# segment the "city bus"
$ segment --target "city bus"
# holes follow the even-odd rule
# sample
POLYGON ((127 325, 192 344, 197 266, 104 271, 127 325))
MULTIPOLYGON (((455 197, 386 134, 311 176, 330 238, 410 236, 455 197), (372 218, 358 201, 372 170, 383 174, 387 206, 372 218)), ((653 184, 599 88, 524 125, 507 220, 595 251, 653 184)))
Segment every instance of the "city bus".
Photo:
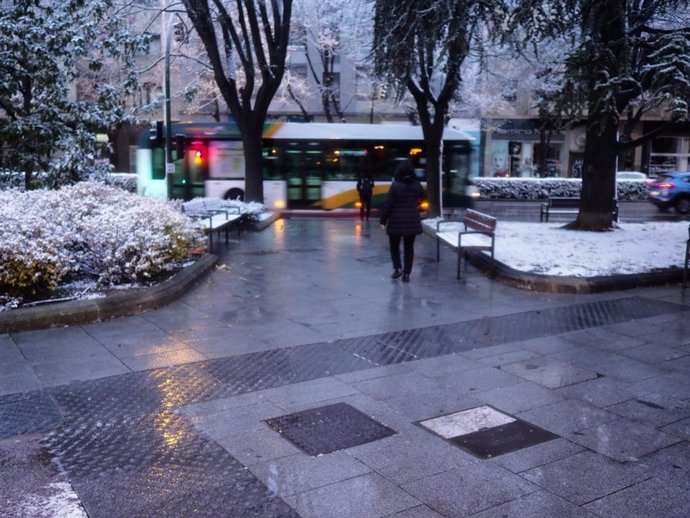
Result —
MULTIPOLYGON (((395 168, 401 159, 411 159, 421 181, 425 182, 425 149, 421 127, 402 124, 350 124, 271 122, 265 125, 263 137, 263 178, 264 204, 271 209, 318 209, 325 210, 355 207, 358 200, 356 185, 358 174, 369 172, 375 183, 372 206, 380 205, 389 187, 395 168)), ((138 190, 140 194, 188 200, 197 197, 216 197, 226 199, 244 199, 244 163, 243 146, 237 126, 231 123, 173 123, 170 130, 175 140, 174 149, 184 149, 166 176, 163 140, 147 133, 141 135, 137 152, 138 190)), ((443 138, 442 178, 444 207, 467 207, 471 205, 469 178, 472 138, 460 131, 446 129, 443 138)))

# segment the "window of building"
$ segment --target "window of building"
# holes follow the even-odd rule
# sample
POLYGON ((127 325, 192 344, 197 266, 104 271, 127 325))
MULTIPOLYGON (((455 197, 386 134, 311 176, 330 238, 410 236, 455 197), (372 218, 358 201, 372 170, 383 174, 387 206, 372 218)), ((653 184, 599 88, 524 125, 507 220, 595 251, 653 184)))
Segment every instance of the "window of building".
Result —
POLYGON ((655 176, 665 172, 674 171, 688 171, 690 162, 690 137, 659 137, 652 141, 650 157, 650 175, 655 176))

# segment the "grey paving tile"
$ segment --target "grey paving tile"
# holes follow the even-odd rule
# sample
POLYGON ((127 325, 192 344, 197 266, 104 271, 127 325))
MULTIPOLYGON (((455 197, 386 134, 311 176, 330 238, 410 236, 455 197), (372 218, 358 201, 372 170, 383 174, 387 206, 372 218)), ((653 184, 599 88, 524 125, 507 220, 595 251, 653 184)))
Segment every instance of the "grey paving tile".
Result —
POLYGON ((266 403, 270 403, 263 393, 265 391, 257 391, 229 397, 205 400, 195 403, 182 406, 177 409, 184 415, 191 418, 215 414, 227 410, 245 406, 249 406, 266 403))
POLYGON ((372 472, 367 466, 342 450, 325 455, 311 457, 301 453, 264 462, 250 465, 251 472, 264 482, 271 491, 283 497, 301 493, 372 472))
POLYGON ((610 406, 630 399, 634 396, 630 384, 613 378, 603 377, 560 388, 555 391, 559 396, 565 398, 576 399, 597 407, 602 408, 610 406))
POLYGON ((420 502, 416 499, 376 474, 367 474, 294 495, 287 496, 283 499, 291 506, 304 518, 322 518, 327 516, 331 518, 371 518, 389 515, 419 506, 420 502))
MULTIPOLYGON (((654 343, 646 343, 646 344, 621 351, 619 354, 640 361, 653 364, 657 364, 685 356, 689 356, 689 353, 678 348, 674 348, 661 345, 654 343)), ((673 364, 664 364, 663 367, 669 367, 673 364)))
POLYGON ((333 376, 337 379, 349 384, 376 378, 391 376, 411 372, 419 361, 409 362, 400 364, 396 364, 370 368, 346 373, 340 373, 333 376))
POLYGON ((107 340, 119 336, 126 336, 130 334, 136 334, 150 332, 158 332, 162 330, 153 323, 145 319, 145 314, 141 315, 124 317, 96 323, 86 324, 80 327, 91 336, 100 341, 102 339, 107 340))
POLYGON ((98 341, 107 349, 115 355, 119 357, 130 357, 140 355, 152 354, 168 352, 186 347, 185 343, 179 340, 167 333, 161 330, 151 330, 138 333, 133 333, 126 335, 108 335, 101 337, 98 341))
POLYGON ((672 434, 678 437, 690 440, 690 418, 684 419, 660 428, 664 432, 672 434))
POLYGON ((563 436, 569 433, 592 427, 615 419, 617 415, 578 401, 567 400, 520 413, 516 417, 537 425, 547 430, 563 436))
POLYGON ((482 367, 462 373, 460 376, 446 377, 440 380, 448 389, 460 393, 465 393, 472 395, 477 392, 513 385, 522 382, 523 379, 510 373, 505 372, 497 368, 487 367, 482 367))
POLYGON ((672 359, 657 364, 661 367, 669 370, 670 371, 678 371, 683 373, 690 374, 690 355, 685 355, 685 356, 672 359))
POLYGON ((603 327, 596 327, 588 329, 575 331, 562 336, 576 343, 593 347, 602 350, 613 351, 622 350, 638 346, 644 344, 644 340, 640 338, 628 336, 624 334, 617 333, 603 327))
POLYGON ((369 443, 348 450, 349 453, 376 472, 397 485, 417 480, 462 466, 475 463, 477 459, 435 435, 418 430, 411 433, 404 433, 385 441, 369 443))
POLYGON ((577 505, 582 505, 616 492, 650 477, 645 466, 630 464, 621 464, 593 452, 588 451, 523 472, 521 476, 535 484, 577 505))
POLYGON ((649 394, 645 396, 633 399, 609 407, 606 409, 621 416, 647 423, 654 427, 662 426, 690 416, 690 403, 687 399, 655 394, 649 394))
POLYGON ((419 393, 433 393, 443 390, 443 385, 437 381, 413 372, 408 374, 400 374, 370 379, 352 384, 355 389, 376 399, 383 400, 412 395, 419 393))
POLYGON ((586 510, 576 506, 559 497, 555 496, 548 492, 542 490, 517 498, 514 500, 479 513, 472 515, 472 518, 494 518, 499 517, 522 518, 547 517, 570 518, 595 518, 596 515, 586 510))
POLYGON ((34 372, 36 376, 45 387, 53 387, 77 381, 87 381, 132 372, 121 361, 111 356, 97 359, 83 359, 56 360, 51 363, 43 363, 34 366, 34 372))
POLYGON ((652 365, 623 356, 619 354, 603 351, 598 352, 590 347, 582 346, 577 352, 559 353, 551 356, 558 360, 594 370, 598 373, 625 381, 631 382, 635 382, 667 374, 667 370, 659 366, 652 365))
POLYGON ((85 359, 92 359, 112 357, 112 354, 97 341, 87 335, 83 335, 71 342, 39 342, 25 343, 19 346, 22 353, 28 363, 34 365, 56 361, 74 359, 74 360, 85 359))
POLYGON ((515 353, 516 350, 520 350, 516 342, 511 342, 502 344, 478 348, 462 352, 461 354, 471 359, 478 360, 491 357, 515 353))
POLYGON ((46 344, 69 343, 82 340, 88 334, 80 327, 75 326, 71 327, 64 327, 23 331, 22 332, 10 333, 10 336, 18 346, 22 347, 28 344, 46 344))
POLYGON ((426 506, 418 506, 418 507, 397 513, 393 516, 396 518, 439 518, 442 516, 426 506))
POLYGON ((571 350, 575 348, 575 344, 564 336, 558 335, 554 335, 524 341, 514 342, 511 344, 522 349, 532 351, 541 355, 546 355, 571 350))
POLYGON ((687 396, 690 391, 690 376, 683 374, 674 372, 665 374, 644 380, 634 384, 631 388, 638 397, 647 397, 652 394, 666 395, 680 399, 687 396))
POLYGON ((439 392, 408 395, 401 397, 386 400, 386 404, 390 407, 395 409, 405 416, 410 421, 418 421, 476 407, 482 404, 482 400, 464 393, 459 393, 451 389, 446 389, 439 392))
POLYGON ((501 354, 495 356, 485 357, 478 360, 482 364, 496 367, 517 362, 538 358, 540 355, 531 351, 521 350, 517 350, 512 352, 501 354))
POLYGON ((588 380, 597 378, 597 373, 591 370, 582 368, 547 357, 541 357, 517 362, 506 365, 502 365, 501 369, 528 380, 539 384, 549 388, 557 388, 588 380))
POLYGON ((470 515, 496 506, 537 490, 535 486, 518 476, 511 473, 498 465, 478 462, 478 463, 462 467, 410 483, 404 484, 402 488, 436 511, 443 515, 457 517, 470 515))
POLYGON ((665 484, 657 479, 651 478, 585 505, 584 508, 600 516, 623 516, 631 518, 684 518, 688 516, 688 509, 690 509, 690 495, 686 490, 665 484))
POLYGON ((251 405, 247 405, 229 408, 209 414, 196 415, 190 419, 194 426, 219 442, 233 436, 266 429, 266 425, 262 421, 269 418, 284 415, 284 410, 270 402, 264 402, 251 405))
POLYGON ((315 403, 337 398, 342 398, 360 393, 349 385, 343 382, 333 378, 324 378, 305 382, 292 384, 287 386, 263 391, 263 394, 267 399, 284 408, 293 407, 297 405, 307 405, 311 403, 315 403))
POLYGON ((572 441, 620 462, 635 461, 644 456, 681 441, 681 439, 628 419, 618 419, 594 427, 569 434, 565 436, 572 441))
POLYGON ((572 456, 584 451, 584 447, 561 438, 550 441, 544 442, 527 448, 495 457, 492 461, 515 473, 519 473, 546 464, 572 456))
POLYGON ((437 378, 443 376, 448 376, 459 375, 467 371, 482 367, 481 364, 468 358, 463 354, 449 354, 436 357, 413 361, 406 364, 408 368, 427 376, 437 378))
POLYGON ((245 433, 235 434, 231 436, 223 434, 214 433, 215 440, 234 457, 245 466, 250 466, 267 461, 297 454, 301 451, 284 437, 272 429, 266 427, 255 429, 245 433))
POLYGON ((558 394, 538 384, 527 381, 506 387, 502 387, 474 394, 474 397, 484 402, 492 405, 498 409, 508 413, 515 414, 563 400, 558 394))
POLYGON ((11 394, 27 392, 43 388, 43 384, 28 366, 22 364, 16 367, 16 372, 0 375, 0 396, 11 394))
POLYGON ((6 334, 0 336, 0 365, 4 363, 22 362, 24 358, 14 341, 6 334))
POLYGON ((690 442, 686 441, 671 446, 651 455, 645 459, 645 463, 649 466, 649 473, 666 484, 682 488, 690 495, 690 442))

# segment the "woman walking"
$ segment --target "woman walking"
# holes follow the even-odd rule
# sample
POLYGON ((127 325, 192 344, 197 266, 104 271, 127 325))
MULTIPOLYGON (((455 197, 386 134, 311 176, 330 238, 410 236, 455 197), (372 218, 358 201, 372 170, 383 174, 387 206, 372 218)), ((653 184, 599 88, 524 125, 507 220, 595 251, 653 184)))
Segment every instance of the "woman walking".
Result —
POLYGON ((409 160, 404 160, 397 166, 393 181, 381 212, 380 223, 385 228, 389 238, 390 253, 394 271, 391 277, 396 279, 402 276, 403 282, 408 282, 414 259, 414 243, 416 236, 422 233, 421 217, 419 211, 419 202, 425 198, 425 191, 415 175, 413 167, 409 160), (401 239, 403 243, 403 250, 404 262, 401 263, 400 245, 401 239))

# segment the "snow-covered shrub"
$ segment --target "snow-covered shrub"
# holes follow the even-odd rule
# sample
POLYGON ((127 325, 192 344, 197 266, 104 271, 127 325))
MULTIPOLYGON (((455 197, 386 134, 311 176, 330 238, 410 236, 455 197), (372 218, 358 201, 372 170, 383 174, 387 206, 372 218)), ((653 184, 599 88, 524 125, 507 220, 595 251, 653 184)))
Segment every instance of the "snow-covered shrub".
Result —
POLYGON ((108 185, 118 187, 129 192, 136 193, 137 191, 137 175, 134 173, 112 173, 105 175, 99 180, 108 185))
MULTIPOLYGON (((528 200, 539 200, 554 197, 579 197, 581 190, 581 179, 569 178, 501 178, 475 177, 470 180, 478 188, 481 199, 528 200)), ((647 196, 647 184, 645 180, 617 180, 619 201, 645 200, 647 196)))
POLYGON ((0 291, 31 298, 40 291, 54 291, 59 283, 88 279, 95 281, 103 288, 119 284, 149 282, 162 273, 179 266, 187 258, 189 247, 202 245, 204 241, 203 232, 199 225, 180 212, 178 204, 162 200, 142 197, 96 182, 82 182, 54 191, 47 190, 24 192, 13 190, 0 192, 0 291))

